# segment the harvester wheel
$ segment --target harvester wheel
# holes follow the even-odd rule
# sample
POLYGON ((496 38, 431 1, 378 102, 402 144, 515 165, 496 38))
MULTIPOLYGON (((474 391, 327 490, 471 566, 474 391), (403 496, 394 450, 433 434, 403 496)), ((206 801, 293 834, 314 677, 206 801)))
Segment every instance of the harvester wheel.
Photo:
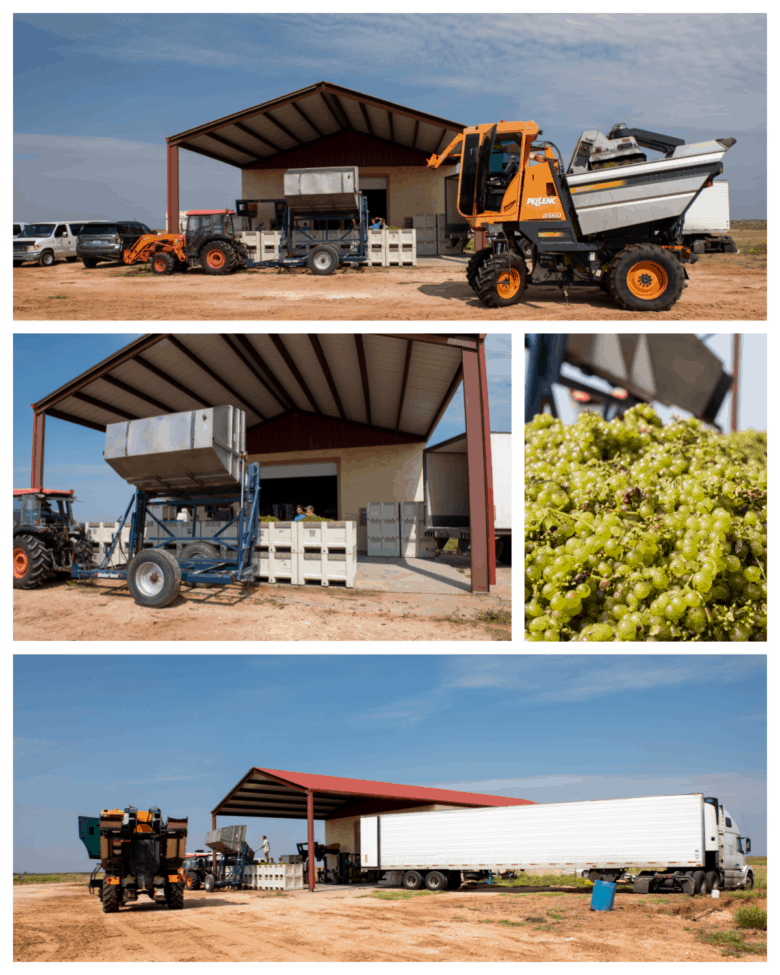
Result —
POLYGON ((610 278, 608 272, 603 272, 599 280, 599 286, 606 294, 610 295, 610 278))
POLYGON ((109 884, 104 880, 102 886, 102 907, 103 913, 116 913, 119 909, 119 885, 115 884, 109 884))
POLYGON ((155 608, 163 608, 173 601, 179 594, 181 586, 181 570, 176 560, 169 552, 159 549, 151 549, 138 553, 131 561, 127 570, 127 582, 131 595, 139 605, 155 608))
POLYGON ((217 240, 209 242, 201 249, 199 257, 202 268, 207 273, 216 275, 229 273, 234 269, 235 261, 235 255, 232 246, 224 241, 217 240))
POLYGON ((476 282, 478 273, 485 261, 492 257, 493 251, 488 247, 478 251, 472 256, 467 265, 466 274, 468 282, 471 288, 476 291, 476 282))
POLYGON ((339 266, 339 260, 338 253, 335 247, 329 244, 321 244, 310 249, 307 258, 307 264, 311 272, 318 275, 328 275, 333 273, 339 266))
POLYGON ((180 883, 170 884, 170 891, 168 899, 168 905, 169 909, 174 910, 182 909, 184 905, 184 886, 180 883))
POLYGON ((84 257, 86 258, 82 258, 83 266, 88 269, 93 269, 98 265, 98 260, 92 258, 88 258, 84 257))
POLYGON ((170 253, 162 252, 158 252, 151 257, 150 264, 150 268, 155 274, 162 275, 168 275, 174 272, 176 263, 173 257, 170 253))
POLYGON ((47 548, 35 537, 28 535, 19 535, 14 538, 13 545, 13 585, 15 589, 32 589, 42 584, 53 570, 53 559, 51 551, 47 548))
POLYGON ((610 293, 618 305, 624 309, 643 311, 664 311, 673 306, 682 294, 685 281, 684 268, 673 254, 660 246, 649 244, 637 244, 628 246, 618 253, 610 263, 609 286, 610 293))
POLYGON ((477 275, 475 290, 482 303, 490 307, 503 307, 513 305, 521 299, 526 287, 527 266, 520 255, 503 253, 484 262, 477 275))

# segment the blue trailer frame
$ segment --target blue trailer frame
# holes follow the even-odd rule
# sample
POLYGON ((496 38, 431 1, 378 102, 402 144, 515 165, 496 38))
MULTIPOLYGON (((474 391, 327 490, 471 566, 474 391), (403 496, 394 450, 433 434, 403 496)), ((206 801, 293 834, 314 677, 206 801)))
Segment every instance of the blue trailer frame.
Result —
POLYGON ((164 549, 174 541, 181 541, 148 509, 154 505, 187 505, 197 510, 197 506, 240 503, 239 513, 210 537, 197 536, 192 539, 236 550, 236 559, 175 559, 181 570, 183 582, 195 582, 226 585, 236 582, 255 582, 251 559, 257 540, 259 529, 260 464, 250 464, 242 478, 241 494, 229 496, 195 495, 178 496, 167 493, 152 493, 137 489, 130 502, 99 568, 83 568, 73 563, 70 574, 75 580, 93 578, 126 579, 129 565, 135 555, 150 549, 164 549), (128 517, 130 517, 130 536, 127 564, 109 568, 109 563, 119 541, 128 517), (147 518, 158 524, 165 534, 152 536, 147 535, 147 518), (238 527, 236 541, 229 541, 220 537, 235 522, 238 527), (149 540, 155 544, 145 545, 149 540))

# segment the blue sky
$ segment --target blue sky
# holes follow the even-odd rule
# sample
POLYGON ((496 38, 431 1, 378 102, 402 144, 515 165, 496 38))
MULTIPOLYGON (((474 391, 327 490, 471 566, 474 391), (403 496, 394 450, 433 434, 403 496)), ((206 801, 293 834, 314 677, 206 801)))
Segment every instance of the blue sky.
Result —
MULTIPOLYGON (((16 14, 14 42, 15 220, 67 217, 98 218, 134 217, 162 227, 165 207, 165 137, 322 80, 326 80, 466 125, 502 119, 535 120, 568 160, 580 131, 621 122, 697 142, 730 135, 738 140, 724 160, 733 218, 766 218, 766 16, 753 13, 715 14, 519 14, 503 12, 498 15, 422 14, 16 14)), ((240 195, 240 171, 186 151, 181 153, 181 208, 227 206, 240 195)))
MULTIPOLYGON (((102 808, 159 805, 164 815, 189 815, 189 848, 203 847, 212 809, 252 766, 456 789, 550 802, 698 792, 719 797, 751 838, 755 855, 766 854, 766 655, 527 655, 399 656, 101 655, 15 656, 14 871, 89 870, 91 865, 78 838, 77 815, 97 815, 102 808)), ((250 846, 268 834, 273 856, 295 852, 295 841, 305 839, 305 822, 246 819, 250 846)))
MULTIPOLYGON (((135 334, 72 334, 55 332, 41 335, 14 334, 14 487, 28 487, 30 479, 33 404, 140 336, 135 334)), ((75 516, 80 521, 115 521, 121 518, 132 493, 129 485, 103 461, 104 433, 49 417, 46 421, 44 486, 74 490, 80 503, 75 505, 75 516)), ((511 335, 497 334, 486 337, 486 352, 491 428, 497 431, 511 431, 511 335)), ((430 445, 465 432, 462 385, 432 435, 430 445)))
MULTIPOLYGON (((739 379, 738 430, 767 430, 768 377, 767 334, 743 334, 740 343, 740 374, 739 379)), ((725 371, 733 375, 733 335, 724 333, 706 337, 704 333, 699 333, 698 338, 706 338, 706 345, 722 361, 725 371)), ((555 399, 559 417, 565 423, 573 423, 578 415, 573 406, 569 390, 559 384, 554 384, 555 399)), ((564 362, 561 370, 563 375, 607 392, 611 391, 611 384, 594 376, 585 376, 577 367, 564 362)), ((715 420, 726 433, 731 430, 731 412, 733 395, 730 391, 725 398, 715 420)), ((654 408, 664 422, 668 422, 673 413, 687 419, 691 414, 677 407, 668 407, 654 402, 654 408)), ((526 368, 529 352, 525 348, 524 361, 526 368)))

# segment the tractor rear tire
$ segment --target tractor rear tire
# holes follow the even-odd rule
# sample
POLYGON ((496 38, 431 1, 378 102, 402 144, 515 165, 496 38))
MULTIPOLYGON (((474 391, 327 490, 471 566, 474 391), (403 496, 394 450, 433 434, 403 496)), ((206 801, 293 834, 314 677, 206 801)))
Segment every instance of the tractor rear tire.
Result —
POLYGON ((84 267, 88 269, 93 269, 98 265, 98 260, 93 258, 85 258, 87 257, 81 259, 84 267))
POLYGON ((128 588, 136 603, 151 608, 162 608, 170 604, 179 595, 181 586, 181 570, 176 560, 169 552, 159 549, 150 549, 139 553, 132 558, 127 570, 127 580, 128 588))
POLYGON ((153 273, 160 275, 171 275, 175 270, 176 261, 170 253, 164 252, 158 252, 151 257, 150 264, 150 268, 153 273))
POLYGON ((471 288, 476 291, 476 282, 478 273, 485 261, 491 258, 493 253, 492 248, 487 247, 478 251, 472 256, 467 265, 466 272, 466 277, 471 288))
POLYGON ((478 271, 475 290, 482 303, 489 307, 503 307, 510 306, 520 301, 526 288, 527 280, 527 265, 520 255, 512 253, 503 253, 484 262, 478 271))
POLYGON ((77 540, 73 548, 73 558, 77 565, 82 568, 91 568, 94 564, 94 551, 91 543, 85 538, 77 540))
POLYGON ((107 884, 104 879, 102 886, 102 907, 103 913, 116 913, 119 909, 119 885, 115 884, 107 884))
POLYGON ((200 263, 205 273, 217 275, 232 273, 236 260, 233 247, 227 241, 215 240, 203 246, 199 254, 200 263))
POLYGON ((184 886, 180 883, 170 884, 168 903, 169 909, 174 910, 183 909, 184 903, 184 886))
POLYGON ((634 244, 626 247, 614 257, 610 264, 608 287, 613 298, 622 309, 642 311, 665 311, 672 307, 682 294, 685 282, 685 276, 683 266, 672 252, 654 244, 634 244))
POLYGON ((197 873, 190 872, 186 875, 186 879, 185 881, 187 889, 195 891, 199 890, 201 886, 200 878, 197 873))
POLYGON ((310 249, 307 256, 307 265, 312 273, 318 275, 331 275, 339 266, 339 258, 338 253, 335 247, 329 244, 320 244, 310 249))
POLYGON ((39 539, 29 535, 19 535, 14 538, 13 545, 13 585, 15 589, 33 589, 41 585, 53 571, 54 566, 52 553, 39 539))

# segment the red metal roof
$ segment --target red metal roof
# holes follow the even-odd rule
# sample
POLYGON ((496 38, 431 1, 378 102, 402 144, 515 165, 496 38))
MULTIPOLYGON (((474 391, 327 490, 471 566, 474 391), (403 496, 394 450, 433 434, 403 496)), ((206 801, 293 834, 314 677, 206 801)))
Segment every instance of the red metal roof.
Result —
POLYGON ((35 488, 28 488, 26 489, 13 489, 13 495, 15 496, 42 493, 48 495, 66 496, 69 497, 73 495, 74 489, 66 490, 35 488))
POLYGON ((233 214, 236 212, 230 209, 214 210, 204 209, 206 210, 193 210, 187 211, 187 215, 200 215, 223 214, 233 214))
POLYGON ((254 767, 242 779, 212 811, 216 815, 264 816, 278 818, 306 819, 306 791, 314 792, 315 819, 335 818, 346 813, 347 805, 351 810, 354 798, 383 800, 390 804, 387 808, 398 809, 399 800, 413 805, 438 803, 470 807, 501 806, 535 804, 530 800, 429 787, 348 778, 254 767))

